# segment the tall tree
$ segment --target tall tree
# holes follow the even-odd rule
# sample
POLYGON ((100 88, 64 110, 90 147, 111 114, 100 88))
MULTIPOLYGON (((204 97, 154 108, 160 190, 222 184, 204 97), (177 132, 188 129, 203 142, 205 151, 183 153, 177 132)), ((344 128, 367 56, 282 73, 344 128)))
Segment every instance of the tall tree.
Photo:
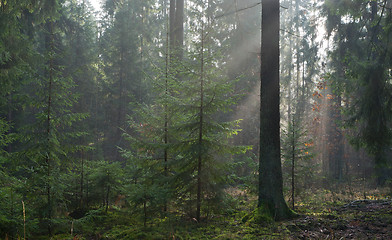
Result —
POLYGON ((105 96, 104 103, 106 118, 104 121, 108 124, 103 131, 105 136, 103 144, 105 159, 112 161, 123 160, 117 149, 118 146, 124 146, 124 141, 122 137, 122 129, 126 129, 127 116, 130 112, 129 103, 138 101, 143 93, 142 80, 142 67, 140 55, 141 43, 138 28, 142 23, 142 16, 137 14, 143 7, 146 2, 135 0, 127 0, 129 1, 117 2, 107 1, 105 7, 106 12, 110 18, 105 21, 105 30, 101 38, 102 56, 106 78, 104 79, 103 94, 105 96), (108 3, 115 4, 113 6, 108 3))
POLYGON ((283 197, 283 185, 281 161, 280 148, 280 106, 279 65, 279 42, 280 22, 279 9, 280 7, 279 0, 266 0, 262 2, 262 34, 261 57, 261 70, 260 74, 261 78, 260 100, 261 104, 260 109, 260 143, 259 176, 259 191, 258 206, 265 209, 275 219, 283 219, 288 217, 292 214, 283 197))

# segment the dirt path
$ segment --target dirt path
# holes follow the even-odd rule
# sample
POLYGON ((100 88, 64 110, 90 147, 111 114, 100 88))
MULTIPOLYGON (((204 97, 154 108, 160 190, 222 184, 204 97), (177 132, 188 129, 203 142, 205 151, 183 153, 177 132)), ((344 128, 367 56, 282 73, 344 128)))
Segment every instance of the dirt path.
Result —
POLYGON ((286 223, 286 227, 291 233, 292 239, 392 239, 392 201, 386 200, 358 200, 345 205, 328 209, 327 213, 311 216, 302 217, 286 223))

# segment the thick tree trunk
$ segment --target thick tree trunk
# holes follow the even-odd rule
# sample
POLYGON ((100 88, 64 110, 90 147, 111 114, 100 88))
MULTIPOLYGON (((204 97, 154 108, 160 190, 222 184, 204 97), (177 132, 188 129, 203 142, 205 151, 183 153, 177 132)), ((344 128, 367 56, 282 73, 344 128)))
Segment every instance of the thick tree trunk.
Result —
POLYGON ((279 70, 279 34, 280 30, 279 19, 279 9, 280 7, 279 0, 264 0, 262 3, 262 36, 261 59, 261 95, 260 124, 260 151, 259 174, 259 197, 258 206, 265 209, 275 220, 283 219, 289 217, 291 213, 283 197, 283 184, 281 163, 280 154, 280 114, 279 107, 280 103, 279 70))

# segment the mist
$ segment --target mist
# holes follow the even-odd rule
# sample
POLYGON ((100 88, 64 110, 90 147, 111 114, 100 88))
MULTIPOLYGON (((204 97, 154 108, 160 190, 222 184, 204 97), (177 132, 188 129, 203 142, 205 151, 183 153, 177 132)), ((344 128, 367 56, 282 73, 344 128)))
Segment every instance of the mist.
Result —
POLYGON ((389 1, 325 0, 48 0, 29 1, 0 1, 0 239, 254 239, 270 238, 285 239, 374 238, 391 239, 391 212, 392 147, 391 14, 389 1))

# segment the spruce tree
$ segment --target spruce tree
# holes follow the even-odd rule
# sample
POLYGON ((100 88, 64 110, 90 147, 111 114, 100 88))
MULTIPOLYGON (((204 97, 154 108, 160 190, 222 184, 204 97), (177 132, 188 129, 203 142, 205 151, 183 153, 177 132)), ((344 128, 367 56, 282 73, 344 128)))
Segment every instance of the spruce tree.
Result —
POLYGON ((66 190, 70 187, 65 180, 72 162, 69 161, 70 154, 80 149, 79 145, 74 143, 86 133, 74 128, 74 123, 86 118, 87 114, 73 112, 72 108, 77 100, 77 94, 72 94, 71 90, 75 87, 74 81, 64 69, 62 56, 64 56, 66 47, 62 37, 62 21, 63 13, 59 3, 46 5, 40 10, 48 16, 36 27, 35 32, 37 40, 36 47, 39 54, 36 59, 38 62, 33 81, 27 82, 24 88, 28 89, 29 103, 24 104, 26 120, 31 123, 26 123, 20 131, 20 148, 17 153, 21 168, 18 172, 18 177, 23 180, 28 179, 25 183, 23 191, 27 205, 34 206, 36 211, 30 215, 39 220, 40 228, 46 228, 50 236, 53 232, 58 211, 66 207, 66 190))
POLYGON ((106 1, 105 9, 108 19, 103 22, 105 29, 100 40, 101 44, 104 75, 102 95, 104 96, 103 104, 106 126, 111 126, 104 129, 104 140, 103 145, 104 157, 109 161, 116 161, 121 160, 121 156, 118 151, 117 146, 123 147, 125 143, 122 138, 122 129, 126 129, 126 115, 130 113, 129 102, 137 103, 145 93, 143 87, 142 79, 143 80, 141 60, 139 51, 141 35, 139 31, 139 25, 142 24, 142 19, 137 13, 141 6, 145 4, 141 1, 128 0, 123 2, 112 5, 113 1, 106 1))

